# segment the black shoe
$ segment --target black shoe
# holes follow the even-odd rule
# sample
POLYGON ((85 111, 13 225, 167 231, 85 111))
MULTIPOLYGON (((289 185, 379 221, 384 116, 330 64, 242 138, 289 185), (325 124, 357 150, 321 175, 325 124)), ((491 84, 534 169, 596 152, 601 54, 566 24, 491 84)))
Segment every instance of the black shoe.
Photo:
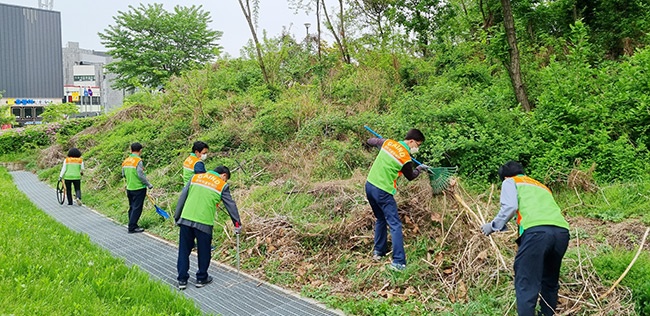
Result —
POLYGON ((200 288, 206 286, 204 285, 210 284, 213 280, 214 279, 210 276, 209 276, 204 280, 197 280, 196 287, 196 288, 200 288))
POLYGON ((186 281, 178 281, 178 286, 179 290, 183 290, 186 289, 188 282, 186 281))
POLYGON ((127 232, 130 234, 135 233, 139 233, 144 232, 144 228, 138 227, 136 228, 127 232))

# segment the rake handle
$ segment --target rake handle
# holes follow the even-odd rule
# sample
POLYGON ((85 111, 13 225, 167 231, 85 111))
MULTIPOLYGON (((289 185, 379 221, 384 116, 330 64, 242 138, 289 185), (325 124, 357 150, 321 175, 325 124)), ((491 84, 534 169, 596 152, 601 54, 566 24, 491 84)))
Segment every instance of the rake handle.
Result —
MULTIPOLYGON (((364 125, 364 128, 371 133, 376 137, 379 138, 383 138, 382 136, 377 133, 369 127, 366 125, 364 125)), ((411 160, 418 165, 422 165, 423 164, 414 158, 412 157, 411 156, 411 160)))
POLYGON ((156 203, 152 197, 148 194, 146 194, 147 197, 151 203, 155 206, 156 206, 156 203))
POLYGON ((237 271, 239 272, 240 270, 240 237, 239 235, 241 234, 236 234, 237 245, 236 254, 237 271))

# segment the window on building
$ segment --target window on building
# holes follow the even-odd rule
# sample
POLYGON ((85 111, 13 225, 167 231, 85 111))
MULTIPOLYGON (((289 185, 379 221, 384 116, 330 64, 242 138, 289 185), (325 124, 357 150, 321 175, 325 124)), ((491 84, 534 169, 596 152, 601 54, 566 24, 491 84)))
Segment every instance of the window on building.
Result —
POLYGON ((16 118, 20 118, 21 116, 21 109, 19 108, 12 108, 12 113, 16 118))
POLYGON ((76 75, 72 77, 74 77, 74 81, 77 82, 94 82, 95 80, 95 76, 93 75, 76 75))
POLYGON ((24 108, 24 118, 33 118, 33 108, 24 108))
POLYGON ((35 109, 35 113, 36 117, 41 117, 41 115, 44 111, 44 108, 42 107, 36 107, 35 109))

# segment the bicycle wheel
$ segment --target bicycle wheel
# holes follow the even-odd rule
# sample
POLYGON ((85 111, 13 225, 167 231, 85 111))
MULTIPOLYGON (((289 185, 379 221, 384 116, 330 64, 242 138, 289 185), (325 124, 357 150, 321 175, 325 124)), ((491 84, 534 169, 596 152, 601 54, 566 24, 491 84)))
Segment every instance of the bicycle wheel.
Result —
POLYGON ((59 203, 59 204, 63 205, 65 201, 65 186, 62 180, 59 180, 57 184, 56 191, 57 196, 57 200, 59 203))

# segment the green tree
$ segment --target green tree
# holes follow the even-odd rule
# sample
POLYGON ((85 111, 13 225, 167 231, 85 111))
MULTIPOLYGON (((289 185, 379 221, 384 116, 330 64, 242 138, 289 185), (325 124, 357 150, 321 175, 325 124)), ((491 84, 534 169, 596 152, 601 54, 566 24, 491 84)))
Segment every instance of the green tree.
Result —
MULTIPOLYGON (((15 117, 12 115, 11 110, 9 105, 2 105, 4 106, 0 106, 0 125, 10 124, 14 124, 15 122, 15 117)), ((2 98, 2 94, 0 90, 0 99, 2 98)))
POLYGON ((70 103, 64 103, 60 104, 55 104, 44 107, 44 112, 42 113, 43 121, 46 122, 55 122, 64 120, 66 116, 78 113, 78 108, 76 104, 70 103))
POLYGON ((531 111, 532 106, 528 98, 528 95, 526 91, 526 87, 522 76, 520 64, 520 56, 517 43, 514 18, 512 12, 511 4, 510 0, 501 0, 504 23, 509 50, 509 60, 506 66, 510 76, 514 92, 517 100, 525 111, 531 111))
POLYGON ((111 25, 102 33, 98 34, 105 46, 109 49, 108 53, 117 60, 105 66, 108 71, 118 76, 113 87, 123 89, 133 89, 140 86, 155 88, 165 84, 171 76, 178 75, 185 70, 196 68, 215 58, 221 48, 217 43, 223 32, 208 29, 208 25, 211 21, 209 13, 203 10, 201 6, 193 6, 189 7, 175 6, 173 12, 164 11, 162 4, 141 5, 137 7, 129 6, 129 12, 119 11, 118 15, 114 17, 115 25, 111 25))
POLYGON ((427 58, 432 56, 431 45, 434 40, 443 41, 441 34, 447 29, 448 25, 455 15, 453 8, 448 2, 439 0, 394 0, 387 11, 389 18, 402 27, 408 32, 412 32, 416 36, 417 49, 423 57, 427 58))
POLYGON ((255 46, 257 56, 259 65, 267 85, 270 85, 271 83, 269 76, 264 63, 264 58, 262 53, 260 41, 258 39, 256 27, 259 7, 259 0, 253 0, 252 6, 249 0, 245 0, 245 5, 242 0, 239 0, 239 4, 246 19, 253 38, 253 42, 255 46))

